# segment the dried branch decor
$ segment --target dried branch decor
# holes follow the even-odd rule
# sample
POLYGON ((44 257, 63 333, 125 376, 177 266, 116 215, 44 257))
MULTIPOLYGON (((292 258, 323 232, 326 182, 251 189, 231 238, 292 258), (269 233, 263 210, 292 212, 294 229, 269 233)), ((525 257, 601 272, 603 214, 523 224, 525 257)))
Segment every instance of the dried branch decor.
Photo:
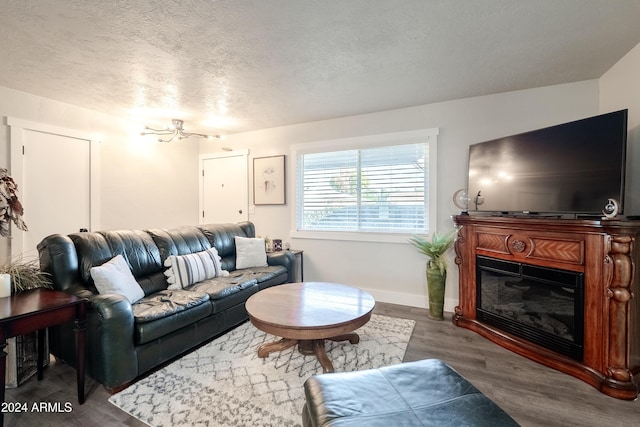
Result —
POLYGON ((8 237, 10 224, 13 221, 17 228, 21 230, 28 231, 27 225, 22 218, 24 211, 23 207, 19 200, 17 195, 18 189, 16 183, 8 174, 8 170, 0 167, 0 236, 8 237))

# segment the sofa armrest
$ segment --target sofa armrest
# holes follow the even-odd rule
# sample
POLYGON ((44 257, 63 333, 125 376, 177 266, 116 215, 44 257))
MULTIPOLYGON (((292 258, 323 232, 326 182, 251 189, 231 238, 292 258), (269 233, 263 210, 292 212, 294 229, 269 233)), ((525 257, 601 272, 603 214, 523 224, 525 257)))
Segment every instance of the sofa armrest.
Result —
POLYGON ((39 254, 39 262, 41 270, 49 275, 51 283, 54 289, 70 293, 77 294, 78 289, 83 287, 79 273, 78 259, 75 247, 71 239, 67 236, 59 234, 55 234, 47 237, 40 242, 37 246, 39 254), (74 290, 69 291, 70 287, 74 290))
POLYGON ((103 294, 93 296, 90 300, 92 309, 89 314, 89 321, 87 337, 88 341, 87 358, 93 375, 97 377, 96 379, 108 388, 116 387, 129 382, 137 376, 137 358, 134 343, 134 318, 131 304, 124 296, 117 294, 103 294))
POLYGON ((287 268, 288 274, 288 282, 293 283, 297 281, 296 278, 298 277, 297 272, 297 265, 296 256, 292 253, 288 251, 282 251, 280 252, 273 252, 267 253, 267 261, 269 266, 279 265, 283 266, 287 268))

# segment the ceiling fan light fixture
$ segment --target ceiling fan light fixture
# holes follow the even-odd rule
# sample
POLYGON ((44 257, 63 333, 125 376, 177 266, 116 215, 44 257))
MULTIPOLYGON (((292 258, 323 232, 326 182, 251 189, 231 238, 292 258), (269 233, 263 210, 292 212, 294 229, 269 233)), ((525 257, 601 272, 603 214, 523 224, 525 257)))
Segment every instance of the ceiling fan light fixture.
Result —
POLYGON ((158 142, 170 142, 174 140, 180 140, 195 136, 208 139, 220 139, 221 135, 216 135, 188 132, 184 132, 184 121, 179 119, 172 119, 172 127, 168 127, 164 129, 157 129, 146 126, 144 130, 141 133, 141 135, 159 135, 158 142))

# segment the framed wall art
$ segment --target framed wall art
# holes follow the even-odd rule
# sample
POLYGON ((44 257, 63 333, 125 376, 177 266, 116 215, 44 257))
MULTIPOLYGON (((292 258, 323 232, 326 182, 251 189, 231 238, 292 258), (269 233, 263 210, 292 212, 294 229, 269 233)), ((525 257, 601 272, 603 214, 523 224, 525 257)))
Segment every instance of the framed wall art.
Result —
POLYGON ((286 204, 285 195, 285 155, 279 155, 277 156, 253 158, 253 178, 254 182, 253 189, 253 197, 254 205, 282 205, 286 204))

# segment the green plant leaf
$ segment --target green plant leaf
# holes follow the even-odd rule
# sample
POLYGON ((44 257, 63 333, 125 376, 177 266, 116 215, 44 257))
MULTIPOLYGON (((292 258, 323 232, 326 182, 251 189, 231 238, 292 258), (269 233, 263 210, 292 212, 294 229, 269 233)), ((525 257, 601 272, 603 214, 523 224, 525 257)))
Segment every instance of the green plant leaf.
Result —
POLYGON ((0 273, 5 273, 11 275, 11 284, 13 293, 36 288, 52 288, 49 274, 41 271, 37 262, 35 261, 27 261, 20 259, 16 259, 14 260, 10 260, 4 263, 0 264, 0 273))
POLYGON ((451 247, 454 243, 457 232, 456 227, 448 232, 443 234, 437 233, 432 234, 431 241, 415 235, 410 238, 409 241, 419 251, 424 254, 429 258, 428 265, 433 265, 438 267, 442 274, 446 269, 446 261, 443 256, 451 247))

